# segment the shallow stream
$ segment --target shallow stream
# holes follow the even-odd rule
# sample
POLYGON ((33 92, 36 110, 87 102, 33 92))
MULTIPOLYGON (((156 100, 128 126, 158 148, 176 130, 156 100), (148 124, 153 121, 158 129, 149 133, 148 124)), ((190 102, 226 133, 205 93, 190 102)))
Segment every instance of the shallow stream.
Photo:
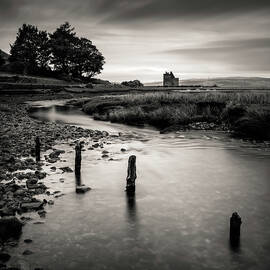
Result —
MULTIPOLYGON (((47 177, 44 184, 50 184, 52 190, 60 189, 66 195, 55 200, 55 204, 46 208, 47 214, 43 224, 36 224, 30 221, 24 228, 21 244, 15 250, 16 256, 12 258, 13 262, 23 265, 25 269, 33 269, 38 266, 47 269, 108 269, 112 270, 147 269, 163 270, 190 269, 269 269, 270 261, 270 151, 264 146, 231 138, 228 134, 220 132, 209 132, 201 131, 161 135, 158 131, 150 128, 141 129, 123 125, 97 121, 81 112, 77 107, 65 106, 63 101, 51 101, 47 102, 32 103, 37 107, 30 115, 41 120, 62 122, 92 129, 105 130, 113 134, 123 133, 127 135, 124 140, 119 137, 111 141, 104 142, 104 148, 97 150, 87 150, 92 142, 86 140, 86 149, 83 153, 82 170, 82 182, 93 189, 84 195, 74 193, 74 173, 62 173, 57 169, 57 175, 47 177), (132 154, 137 155, 137 168, 136 197, 129 199, 124 191, 128 157, 132 154), (232 248, 229 243, 229 218, 235 210, 242 216, 241 241, 239 248, 232 248), (20 254, 27 248, 35 252, 27 257, 20 254), (101 158, 103 150, 109 151, 109 158, 101 158), (27 238, 31 238, 34 243, 28 244, 22 242, 27 238), (122 152, 120 148, 126 148, 127 152, 122 152), (58 178, 64 178, 63 183, 58 178)), ((72 147, 66 143, 58 147, 67 151, 62 156, 63 161, 50 166, 69 166, 73 168, 74 154, 72 147)))

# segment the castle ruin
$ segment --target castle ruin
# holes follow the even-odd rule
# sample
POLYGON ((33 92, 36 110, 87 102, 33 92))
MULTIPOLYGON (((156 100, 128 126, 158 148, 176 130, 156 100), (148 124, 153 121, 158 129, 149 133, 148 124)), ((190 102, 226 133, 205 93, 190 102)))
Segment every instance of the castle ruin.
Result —
POLYGON ((165 72, 163 75, 163 86, 166 87, 170 87, 179 86, 179 78, 175 78, 174 74, 171 72, 165 72))

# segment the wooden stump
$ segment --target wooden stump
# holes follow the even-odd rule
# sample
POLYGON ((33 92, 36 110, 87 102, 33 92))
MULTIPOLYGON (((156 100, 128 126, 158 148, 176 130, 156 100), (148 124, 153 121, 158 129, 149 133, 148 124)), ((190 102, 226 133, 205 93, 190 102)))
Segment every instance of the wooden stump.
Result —
POLYGON ((242 223, 241 218, 238 214, 237 212, 234 212, 231 217, 230 220, 230 241, 232 245, 237 245, 239 244, 240 236, 240 228, 242 223))
POLYGON ((77 177, 80 176, 81 172, 81 147, 80 143, 77 143, 75 147, 75 174, 77 177))
POLYGON ((41 145, 39 137, 37 136, 35 140, 35 152, 36 162, 39 162, 40 160, 40 147, 41 145))
POLYGON ((126 192, 130 194, 134 194, 135 192, 135 181, 137 177, 136 172, 136 157, 137 156, 133 155, 129 157, 128 164, 127 174, 126 183, 126 192))

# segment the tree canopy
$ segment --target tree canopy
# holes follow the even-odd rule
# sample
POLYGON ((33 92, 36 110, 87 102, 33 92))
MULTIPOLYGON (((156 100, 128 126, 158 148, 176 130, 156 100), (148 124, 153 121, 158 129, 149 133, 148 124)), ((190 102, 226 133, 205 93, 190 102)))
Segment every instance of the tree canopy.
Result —
POLYGON ((89 79, 95 75, 100 73, 103 68, 105 61, 103 56, 90 40, 86 38, 78 37, 75 32, 73 27, 67 22, 59 26, 53 33, 49 34, 45 31, 40 31, 36 26, 24 24, 19 28, 16 39, 11 46, 10 54, 11 54, 9 61, 16 67, 23 65, 23 73, 30 74, 48 75, 48 71, 51 75, 81 79, 89 79))

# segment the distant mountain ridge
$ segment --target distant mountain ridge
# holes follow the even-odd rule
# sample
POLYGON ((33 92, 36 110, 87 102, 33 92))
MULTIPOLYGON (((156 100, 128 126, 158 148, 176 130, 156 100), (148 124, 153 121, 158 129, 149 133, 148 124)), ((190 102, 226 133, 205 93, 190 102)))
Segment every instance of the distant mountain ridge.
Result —
MULTIPOLYGON (((270 88, 270 78, 258 77, 216 77, 218 78, 204 79, 194 79, 180 80, 180 85, 194 85, 211 86, 216 85, 220 87, 248 87, 265 88, 270 88)), ((147 83, 143 84, 146 86, 162 86, 162 82, 160 80, 159 82, 147 83)))

